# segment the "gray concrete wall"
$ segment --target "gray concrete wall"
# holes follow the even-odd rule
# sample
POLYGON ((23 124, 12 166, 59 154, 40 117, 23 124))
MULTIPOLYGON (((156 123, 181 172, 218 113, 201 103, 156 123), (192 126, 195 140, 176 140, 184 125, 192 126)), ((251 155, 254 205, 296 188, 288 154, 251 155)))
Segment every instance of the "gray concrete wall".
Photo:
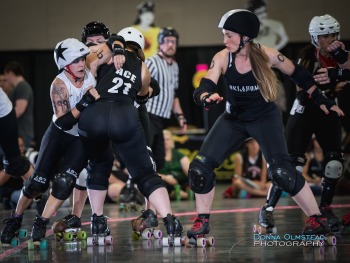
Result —
MULTIPOLYGON (((134 21, 137 14, 136 7, 142 0, 52 0, 19 0, 15 1, 1 0, 1 13, 0 18, 1 32, 0 51, 13 50, 48 50, 53 49, 56 43, 68 37, 80 38, 82 27, 88 22, 95 20, 100 20, 107 24, 114 33, 122 28, 131 25, 134 21)), ((246 0, 154 0, 156 17, 155 22, 157 26, 172 26, 180 32, 180 46, 201 46, 220 45, 222 41, 222 33, 217 27, 218 21, 225 12, 233 9, 245 7, 246 0)), ((284 25, 291 42, 303 42, 309 40, 308 25, 312 17, 316 15, 322 15, 327 13, 338 19, 342 27, 341 31, 342 39, 350 40, 350 0, 344 0, 268 0, 269 18, 281 21, 284 25)))

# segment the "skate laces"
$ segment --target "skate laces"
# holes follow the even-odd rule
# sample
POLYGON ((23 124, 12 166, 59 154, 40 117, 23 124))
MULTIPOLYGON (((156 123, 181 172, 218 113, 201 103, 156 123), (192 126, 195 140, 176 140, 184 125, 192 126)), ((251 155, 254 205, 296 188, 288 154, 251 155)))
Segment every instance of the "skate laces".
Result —
POLYGON ((200 229, 207 220, 208 219, 196 217, 193 217, 189 220, 194 221, 194 223, 192 227, 194 231, 196 231, 200 229))
POLYGON ((3 224, 5 224, 4 230, 5 230, 10 233, 13 232, 17 231, 19 227, 17 226, 18 224, 18 219, 16 218, 8 218, 3 220, 3 224))
POLYGON ((318 220, 315 219, 315 217, 310 217, 307 221, 306 219, 306 223, 310 225, 307 225, 315 229, 316 228, 320 226, 320 223, 316 221, 318 220))
POLYGON ((45 227, 46 230, 46 226, 48 222, 48 220, 45 220, 39 217, 37 217, 34 222, 33 226, 35 230, 36 230, 40 229, 39 230, 43 227, 45 227))
POLYGON ((345 215, 344 215, 342 219, 342 220, 346 222, 350 222, 350 213, 349 213, 345 215))

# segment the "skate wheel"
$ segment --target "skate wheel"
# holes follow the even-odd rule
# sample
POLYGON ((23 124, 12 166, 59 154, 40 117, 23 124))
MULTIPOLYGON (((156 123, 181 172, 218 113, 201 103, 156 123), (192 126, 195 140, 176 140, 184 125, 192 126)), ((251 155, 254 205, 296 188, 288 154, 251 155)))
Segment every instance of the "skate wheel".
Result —
POLYGON ((326 237, 326 241, 328 245, 330 245, 335 246, 337 242, 337 240, 335 236, 331 234, 327 234, 326 237))
POLYGON ((105 237, 98 237, 98 245, 100 246, 102 246, 106 245, 106 241, 105 237))
POLYGON ((27 237, 27 230, 25 229, 20 229, 18 233, 18 237, 20 238, 24 238, 27 237))
POLYGON ((168 247, 169 245, 169 241, 168 237, 163 237, 162 241, 162 245, 165 247, 168 247))
POLYGON ((42 239, 40 242, 39 248, 42 250, 43 250, 47 249, 48 243, 47 245, 47 240, 46 239, 42 239))
POLYGON ((160 230, 154 230, 153 232, 153 236, 157 239, 158 239, 162 238, 163 234, 162 236, 162 231, 160 230))
POLYGON ((253 233, 259 232, 258 231, 258 225, 254 224, 253 227, 253 233))
POLYGON ((77 234, 77 239, 80 240, 85 240, 87 237, 87 235, 85 231, 78 231, 77 234))
POLYGON ((88 237, 86 241, 87 241, 87 246, 93 246, 94 244, 94 238, 92 237, 88 237))
POLYGON ((146 240, 144 239, 150 239, 151 237, 151 231, 147 229, 148 230, 143 231, 141 235, 142 239, 146 240))
POLYGON ((34 250, 34 244, 33 240, 28 240, 28 244, 27 242, 28 246, 28 250, 34 250))
POLYGON ((215 241, 214 237, 210 236, 212 237, 208 237, 204 240, 206 240, 206 245, 209 246, 214 246, 215 241))
POLYGON ((54 239, 57 241, 60 241, 63 237, 62 233, 57 233, 54 235, 54 239))
POLYGON ((205 247, 206 246, 206 242, 205 238, 197 238, 196 245, 199 247, 205 247))
POLYGON ((15 247, 19 246, 20 242, 21 241, 17 238, 13 238, 11 241, 11 247, 15 247))
POLYGON ((276 235, 277 233, 277 229, 278 228, 274 227, 272 229, 272 234, 276 235))
POLYGON ((140 234, 138 232, 134 231, 132 233, 132 239, 135 240, 140 240, 140 234))
POLYGON ((113 243, 113 237, 111 236, 106 236, 105 239, 105 244, 108 245, 112 245, 113 243))
POLYGON ((70 232, 65 232, 63 236, 63 240, 66 241, 72 241, 73 239, 73 234, 70 232))
POLYGON ((188 247, 192 247, 196 245, 196 239, 192 238, 191 238, 186 237, 185 242, 185 246, 188 247))
POLYGON ((174 246, 177 247, 181 247, 183 243, 183 241, 181 237, 176 237, 174 240, 174 246))

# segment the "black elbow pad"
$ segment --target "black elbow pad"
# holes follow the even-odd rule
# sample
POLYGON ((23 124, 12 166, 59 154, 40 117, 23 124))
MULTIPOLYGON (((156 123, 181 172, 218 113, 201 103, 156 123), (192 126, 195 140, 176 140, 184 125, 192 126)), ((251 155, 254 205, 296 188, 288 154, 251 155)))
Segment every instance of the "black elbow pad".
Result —
POLYGON ((57 126, 63 130, 67 131, 68 130, 72 129, 72 127, 79 121, 73 115, 71 111, 70 111, 58 118, 57 119, 55 122, 56 126, 57 126))
POLYGON ((316 85, 316 83, 313 77, 308 71, 298 64, 297 64, 293 62, 295 66, 295 69, 293 73, 290 77, 293 82, 304 90, 306 91, 314 85, 316 85))
POLYGON ((200 82, 200 84, 198 88, 196 88, 193 94, 193 98, 195 102, 198 106, 203 106, 202 103, 202 102, 200 99, 200 95, 205 92, 212 93, 214 93, 217 87, 217 85, 211 80, 206 78, 202 78, 200 82))
POLYGON ((156 80, 152 77, 151 79, 150 86, 153 90, 152 94, 150 98, 154 97, 158 95, 159 95, 160 91, 160 87, 158 81, 156 80))

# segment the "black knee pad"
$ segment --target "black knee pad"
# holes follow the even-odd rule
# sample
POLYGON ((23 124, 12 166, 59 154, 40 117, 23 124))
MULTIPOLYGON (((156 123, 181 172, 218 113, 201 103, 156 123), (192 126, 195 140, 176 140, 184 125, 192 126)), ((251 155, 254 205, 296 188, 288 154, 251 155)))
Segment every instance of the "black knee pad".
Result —
POLYGON ((92 173, 88 172, 87 180, 86 181, 86 185, 88 189, 97 190, 107 190, 108 188, 109 183, 108 178, 109 180, 110 173, 102 173, 96 172, 92 173))
POLYGON ((14 177, 18 178, 23 176, 29 171, 30 167, 30 164, 29 159, 23 156, 17 156, 19 157, 12 158, 7 160, 4 156, 3 160, 4 168, 5 172, 14 177))
POLYGON ((291 164, 289 156, 286 154, 279 154, 273 156, 269 164, 268 175, 272 182, 278 186, 284 191, 288 193, 292 196, 296 195, 305 185, 305 180, 301 173, 297 172, 291 164))
POLYGON ((59 173, 55 175, 52 181, 52 190, 51 194, 56 198, 60 200, 65 200, 69 197, 72 192, 76 182, 76 176, 73 176, 75 175, 64 172, 63 173, 59 173))
POLYGON ((113 160, 114 162, 113 155, 108 158, 102 162, 95 163, 93 162, 89 162, 87 169, 88 175, 86 181, 86 186, 88 189, 97 190, 107 190, 108 188, 109 182, 108 180, 112 171, 113 162, 113 160))
POLYGON ((35 173, 25 182, 23 190, 23 194, 28 198, 33 199, 33 198, 46 192, 50 185, 50 182, 48 178, 41 175, 37 173, 35 173))
POLYGON ((208 158, 203 156, 197 155, 190 165, 188 175, 190 188, 196 193, 201 194, 205 194, 209 192, 214 188, 215 184, 215 179, 216 175, 214 171, 214 167, 213 169, 210 168, 213 167, 211 164, 212 163, 208 158))
POLYGON ((324 165, 325 163, 324 170, 324 178, 331 182, 337 182, 341 177, 343 173, 344 167, 344 160, 343 156, 341 152, 328 152, 325 154, 325 158, 324 165))
POLYGON ((148 199, 151 194, 157 189, 162 187, 166 187, 165 183, 157 173, 153 172, 153 173, 148 175, 142 176, 136 177, 138 178, 133 178, 133 180, 132 181, 136 183, 138 188, 142 195, 148 199))

